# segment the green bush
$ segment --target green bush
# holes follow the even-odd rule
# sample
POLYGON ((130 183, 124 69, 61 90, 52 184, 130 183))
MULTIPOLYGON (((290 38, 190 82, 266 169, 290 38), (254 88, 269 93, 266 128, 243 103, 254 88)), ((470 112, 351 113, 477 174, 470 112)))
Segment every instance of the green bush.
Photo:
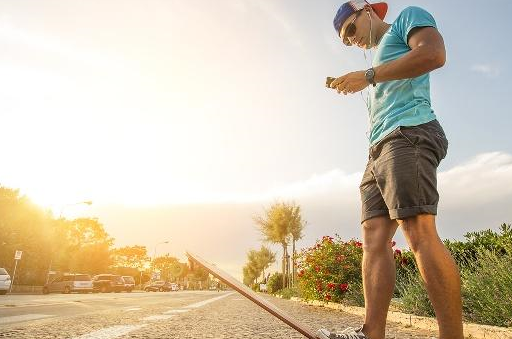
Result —
POLYGON ((267 289, 268 293, 272 294, 275 293, 283 288, 282 280, 284 276, 280 273, 278 273, 277 272, 270 276, 270 277, 267 282, 267 289))
POLYGON ((495 232, 490 229, 476 232, 469 232, 464 235, 466 241, 454 241, 446 240, 443 242, 452 255, 458 266, 462 269, 466 268, 470 269, 474 267, 473 263, 477 260, 478 254, 483 250, 493 251, 498 255, 512 255, 512 226, 509 224, 502 224, 500 227, 500 233, 495 232))
POLYGON ((280 295, 285 299, 291 299, 291 297, 300 297, 301 295, 299 289, 295 287, 291 287, 293 288, 285 288, 278 291, 275 293, 280 295))
POLYGON ((399 307, 402 312, 429 317, 436 316, 432 305, 428 297, 424 283, 414 261, 414 265, 406 266, 402 268, 400 277, 397 276, 396 288, 399 292, 401 302, 399 307))
POLYGON ((260 292, 260 284, 258 283, 254 283, 250 286, 252 290, 256 292, 260 292))
POLYGON ((477 260, 467 266, 461 271, 462 285, 462 293, 464 317, 470 321, 483 324, 499 326, 512 327, 512 255, 505 255, 487 250, 482 250, 477 253, 477 260))

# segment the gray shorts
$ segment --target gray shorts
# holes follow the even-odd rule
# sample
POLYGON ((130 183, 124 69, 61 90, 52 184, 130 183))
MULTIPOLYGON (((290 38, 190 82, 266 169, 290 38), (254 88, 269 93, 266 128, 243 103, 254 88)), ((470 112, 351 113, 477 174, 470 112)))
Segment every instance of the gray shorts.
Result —
POLYGON ((362 205, 362 212, 361 223, 374 217, 387 215, 392 219, 403 219, 420 214, 437 214, 437 206, 439 199, 437 188, 437 168, 442 159, 447 155, 448 141, 442 128, 437 119, 427 123, 416 126, 408 127, 400 126, 369 149, 369 160, 360 185, 360 190, 362 205))

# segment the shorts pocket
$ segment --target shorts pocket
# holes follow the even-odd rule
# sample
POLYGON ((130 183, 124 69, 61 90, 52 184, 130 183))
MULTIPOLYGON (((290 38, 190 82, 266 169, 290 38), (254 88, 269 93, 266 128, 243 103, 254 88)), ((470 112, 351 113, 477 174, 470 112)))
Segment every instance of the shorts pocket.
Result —
POLYGON ((417 146, 419 141, 419 137, 417 133, 415 133, 415 127, 409 127, 399 126, 398 130, 399 134, 413 146, 415 147, 417 146))

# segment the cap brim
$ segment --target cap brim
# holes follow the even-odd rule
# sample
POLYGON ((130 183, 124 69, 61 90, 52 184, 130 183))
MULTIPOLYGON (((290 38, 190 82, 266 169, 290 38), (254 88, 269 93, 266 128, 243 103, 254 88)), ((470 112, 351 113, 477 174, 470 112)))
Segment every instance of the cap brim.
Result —
POLYGON ((381 20, 383 20, 388 10, 388 4, 384 2, 379 2, 381 3, 377 3, 371 4, 371 6, 377 15, 381 20))

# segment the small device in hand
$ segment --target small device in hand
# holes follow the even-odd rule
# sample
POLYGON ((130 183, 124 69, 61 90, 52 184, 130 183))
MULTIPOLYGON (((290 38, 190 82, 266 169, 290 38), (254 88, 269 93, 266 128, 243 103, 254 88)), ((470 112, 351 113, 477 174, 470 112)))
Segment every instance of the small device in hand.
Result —
POLYGON ((326 87, 330 88, 331 83, 337 78, 331 77, 327 77, 326 80, 326 87))

